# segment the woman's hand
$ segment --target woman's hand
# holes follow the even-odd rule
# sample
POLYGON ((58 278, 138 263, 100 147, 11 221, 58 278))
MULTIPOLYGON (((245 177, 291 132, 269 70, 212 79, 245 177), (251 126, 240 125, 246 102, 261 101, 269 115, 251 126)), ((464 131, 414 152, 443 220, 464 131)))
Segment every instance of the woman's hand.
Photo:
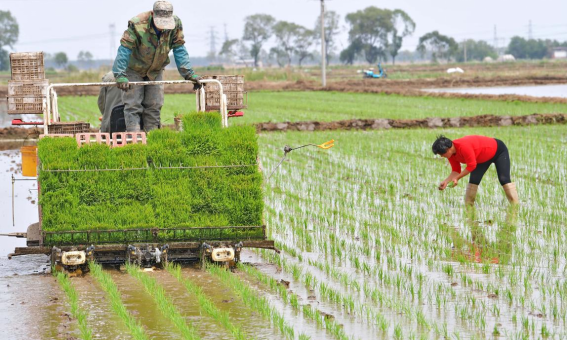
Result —
POLYGON ((451 181, 452 185, 450 187, 452 188, 456 186, 457 186, 458 182, 458 180, 460 179, 456 178, 451 181))
POLYGON ((441 182, 438 188, 438 189, 442 191, 443 190, 447 187, 448 183, 448 181, 446 180, 442 182, 441 182))

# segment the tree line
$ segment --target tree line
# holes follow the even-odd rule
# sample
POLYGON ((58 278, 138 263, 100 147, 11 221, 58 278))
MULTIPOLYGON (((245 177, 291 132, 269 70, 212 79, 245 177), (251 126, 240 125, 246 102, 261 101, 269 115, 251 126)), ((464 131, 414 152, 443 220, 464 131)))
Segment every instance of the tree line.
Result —
MULTIPOLYGON (((328 63, 334 58, 348 65, 362 60, 372 65, 378 61, 390 61, 394 64, 399 56, 404 39, 415 32, 416 24, 409 14, 399 9, 390 10, 371 6, 346 15, 344 21, 348 27, 348 45, 337 54, 337 38, 341 30, 342 17, 334 11, 325 12, 324 21, 326 52, 325 57, 328 63)), ((306 60, 313 60, 316 56, 315 47, 320 45, 321 17, 317 18, 312 28, 286 21, 279 21, 269 14, 254 14, 244 18, 244 31, 241 39, 225 40, 219 55, 229 59, 253 60, 253 65, 258 67, 260 60, 273 60, 280 66, 290 66, 295 60, 300 67, 306 60), (263 48, 272 37, 275 44, 267 51, 263 48)), ((415 53, 422 59, 429 59, 434 62, 447 61, 459 62, 476 60, 481 61, 488 57, 497 58, 498 52, 493 46, 484 41, 469 39, 459 43, 453 38, 433 30, 420 37, 415 53)), ((553 49, 559 47, 567 48, 567 42, 559 42, 555 40, 526 39, 515 35, 503 52, 512 55, 518 59, 540 59, 552 57, 553 49)), ((8 11, 0 11, 0 70, 7 70, 9 66, 9 54, 5 47, 13 49, 19 38, 19 26, 15 17, 8 11)), ((46 59, 51 59, 60 67, 64 67, 68 62, 67 55, 62 51, 51 56, 46 54, 46 59)), ((78 62, 88 66, 94 58, 89 51, 81 51, 77 57, 78 62)))
MULTIPOLYGON (((337 57, 341 63, 350 64, 361 60, 371 64, 381 61, 390 61, 394 63, 399 55, 404 39, 415 32, 416 24, 409 14, 400 9, 389 10, 371 6, 346 15, 344 21, 348 27, 348 46, 337 53, 337 37, 341 30, 341 17, 334 11, 327 11, 324 18, 326 51, 327 62, 337 57)), ((252 57, 254 66, 258 66, 260 60, 274 60, 280 66, 289 66, 295 59, 300 67, 305 60, 315 59, 314 47, 320 44, 320 17, 316 20, 312 29, 290 22, 276 20, 273 16, 266 14, 255 14, 245 18, 244 32, 242 38, 225 41, 219 54, 230 59, 240 58, 242 61, 252 57), (273 37, 275 45, 267 51, 262 48, 273 37)), ((507 48, 499 51, 486 41, 470 39, 460 42, 449 36, 433 30, 420 37, 415 52, 421 59, 429 59, 433 62, 448 61, 462 62, 467 61, 482 61, 487 57, 497 59, 499 52, 513 55, 518 59, 536 59, 551 58, 554 47, 567 47, 567 42, 560 43, 554 40, 545 40, 525 39, 518 36, 512 38, 507 48)))

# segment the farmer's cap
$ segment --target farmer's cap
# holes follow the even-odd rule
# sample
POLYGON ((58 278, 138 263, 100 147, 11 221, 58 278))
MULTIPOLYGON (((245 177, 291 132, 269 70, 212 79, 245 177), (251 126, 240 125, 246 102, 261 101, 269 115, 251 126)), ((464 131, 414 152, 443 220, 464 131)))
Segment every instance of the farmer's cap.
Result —
POLYGON ((154 24, 158 29, 163 30, 170 30, 175 28, 175 22, 173 16, 173 7, 171 3, 167 1, 160 1, 155 2, 153 6, 153 18, 154 24))

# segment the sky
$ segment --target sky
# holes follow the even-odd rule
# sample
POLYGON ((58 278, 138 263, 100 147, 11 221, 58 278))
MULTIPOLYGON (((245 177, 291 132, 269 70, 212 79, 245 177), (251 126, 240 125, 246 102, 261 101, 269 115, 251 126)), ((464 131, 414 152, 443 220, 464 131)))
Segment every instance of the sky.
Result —
MULTIPOLYGON (((338 52, 348 45, 347 36, 348 26, 344 20, 345 15, 372 6, 383 8, 404 10, 417 23, 413 36, 405 38, 402 50, 415 50, 419 37, 429 32, 436 30, 459 41, 470 38, 477 40, 481 39, 493 43, 495 25, 499 47, 505 46, 513 35, 528 38, 530 23, 533 38, 567 41, 567 0, 541 0, 537 1, 517 0, 477 0, 471 1, 449 0, 403 0, 389 1, 367 0, 325 0, 326 9, 336 11, 341 17, 342 32, 338 40, 338 52)), ((15 52, 42 51, 49 53, 64 51, 73 61, 80 51, 90 51, 96 60, 114 58, 121 34, 127 27, 128 20, 139 13, 151 10, 155 0, 0 0, 0 10, 9 10, 19 23, 20 29, 19 41, 14 47, 15 52), (110 34, 110 24, 115 24, 115 37, 110 34)), ((320 0, 287 0, 283 1, 265 0, 172 0, 174 12, 183 22, 187 50, 194 56, 205 56, 210 51, 211 31, 216 32, 216 49, 218 52, 227 35, 229 39, 242 38, 245 16, 259 13, 270 14, 278 20, 283 20, 313 28, 320 11, 320 0)), ((268 48, 274 43, 270 42, 268 48)))

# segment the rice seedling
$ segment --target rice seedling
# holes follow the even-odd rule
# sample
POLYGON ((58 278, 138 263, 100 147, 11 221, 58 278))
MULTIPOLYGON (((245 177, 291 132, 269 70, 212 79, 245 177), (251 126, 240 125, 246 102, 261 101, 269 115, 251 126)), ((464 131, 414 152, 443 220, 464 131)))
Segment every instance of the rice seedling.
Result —
MULTIPOLYGON (((255 103, 247 109, 245 116, 236 120, 230 124, 246 124, 264 122, 305 121, 309 120, 326 121, 369 118, 374 119, 383 118, 420 119, 430 117, 448 117, 471 116, 487 113, 501 115, 517 115, 539 113, 567 112, 566 104, 538 103, 522 103, 518 106, 516 102, 498 101, 491 101, 472 99, 411 97, 405 96, 369 93, 317 92, 313 91, 305 92, 275 92, 263 91, 251 93, 248 98, 255 103)), ((99 113, 95 96, 87 96, 69 97, 58 98, 61 115, 64 119, 89 121, 93 124, 98 124, 99 113)), ((173 119, 179 112, 187 113, 187 102, 192 100, 186 94, 168 94, 161 114, 162 122, 173 124, 173 119)))
POLYGON ((248 339, 241 329, 230 320, 230 315, 226 312, 220 310, 207 296, 199 286, 182 276, 180 265, 175 265, 169 264, 166 268, 168 272, 174 276, 180 283, 182 283, 189 292, 197 297, 200 308, 202 312, 216 320, 218 322, 238 340, 248 339))
POLYGON ((269 181, 266 193, 268 225, 278 224, 270 234, 284 252, 284 260, 265 257, 292 275, 294 267, 285 259, 289 256, 294 259, 296 276, 308 286, 317 290, 322 298, 352 306, 355 318, 369 324, 371 312, 359 308, 363 303, 372 308, 388 308, 410 316, 402 321, 386 316, 389 323, 402 325, 405 336, 423 334, 418 325, 427 323, 440 334, 477 334, 480 338, 489 336, 497 323, 501 333, 512 336, 523 334, 519 323, 514 327, 513 314, 519 320, 531 310, 538 310, 544 317, 534 320, 536 333, 541 330, 543 322, 558 319, 564 325, 565 305, 554 301, 565 301, 565 287, 558 278, 565 272, 565 250, 556 246, 567 239, 563 226, 567 220, 563 204, 567 199, 567 190, 561 185, 567 174, 564 170, 552 171, 551 168, 563 169, 567 157, 566 150, 552 145, 564 145, 567 135, 561 126, 546 127, 469 129, 450 131, 460 136, 473 133, 491 135, 504 140, 515 153, 513 174, 526 199, 518 209, 503 209, 507 204, 491 169, 487 174, 473 216, 461 211, 462 189, 437 193, 435 184, 446 168, 444 161, 432 158, 429 143, 438 131, 341 132, 305 134, 293 133, 261 136, 262 163, 267 167, 280 160, 274 146, 332 137, 341 141, 341 148, 325 154, 317 153, 293 155, 289 164, 269 181), (314 253, 299 261, 296 254, 314 253), (440 320, 433 314, 437 310, 444 313, 440 320), (519 133, 527 137, 521 140, 514 138, 519 133), (538 288, 538 294, 532 294, 534 286, 538 288), (308 247, 306 240, 307 233, 310 238, 308 247), (455 318, 465 322, 456 324, 455 318))
POLYGON ((201 338, 192 324, 188 324, 185 318, 175 306, 172 299, 168 297, 163 287, 158 284, 157 280, 142 272, 139 267, 127 264, 126 267, 127 272, 141 283, 148 294, 151 295, 162 314, 173 323, 184 339, 197 340, 201 338))
POLYGON ((223 268, 217 266, 211 265, 206 270, 221 280, 226 286, 231 288, 236 294, 240 296, 243 302, 250 308, 254 310, 267 320, 271 322, 274 327, 278 328, 285 337, 290 340, 295 339, 295 333, 294 329, 274 307, 270 305, 269 301, 263 297, 259 296, 252 288, 237 277, 223 268))
POLYGON ((89 340, 93 339, 93 334, 92 330, 87 323, 87 312, 79 306, 78 295, 69 278, 65 273, 57 272, 53 275, 55 275, 60 286, 64 292, 68 300, 71 310, 71 315, 77 320, 78 326, 80 333, 80 338, 84 340, 89 340))
POLYGON ((258 270, 252 267, 240 264, 237 267, 242 270, 267 286, 281 297, 284 302, 289 302, 292 307, 297 311, 302 312, 305 317, 314 321, 320 326, 324 321, 325 327, 336 339, 343 340, 347 340, 349 338, 341 327, 336 323, 334 319, 328 318, 323 315, 315 308, 307 304, 302 306, 299 304, 297 295, 293 293, 289 294, 284 286, 280 284, 274 279, 264 274, 258 270))
MULTIPOLYGON (((156 130, 148 134, 148 145, 130 145, 112 149, 105 145, 88 145, 78 148, 73 138, 44 138, 38 144, 38 154, 41 164, 39 175, 41 186, 40 202, 43 212, 42 228, 46 231, 109 229, 238 226, 261 226, 263 210, 262 178, 256 166, 258 149, 256 132, 253 127, 239 126, 221 129, 220 115, 212 113, 190 115, 183 118, 184 131, 156 130), (100 169, 105 170, 112 169, 121 171, 95 171, 100 169)), ((262 233, 259 229, 256 234, 234 235, 243 239, 262 238, 262 233)), ((164 234, 164 241, 168 241, 169 234, 164 234)))
POLYGON ((121 296, 116 285, 109 274, 103 271, 102 266, 91 261, 89 264, 90 275, 92 275, 101 287, 107 294, 112 309, 122 320, 130 332, 133 338, 137 340, 145 340, 149 338, 141 324, 127 309, 123 303, 121 296))

